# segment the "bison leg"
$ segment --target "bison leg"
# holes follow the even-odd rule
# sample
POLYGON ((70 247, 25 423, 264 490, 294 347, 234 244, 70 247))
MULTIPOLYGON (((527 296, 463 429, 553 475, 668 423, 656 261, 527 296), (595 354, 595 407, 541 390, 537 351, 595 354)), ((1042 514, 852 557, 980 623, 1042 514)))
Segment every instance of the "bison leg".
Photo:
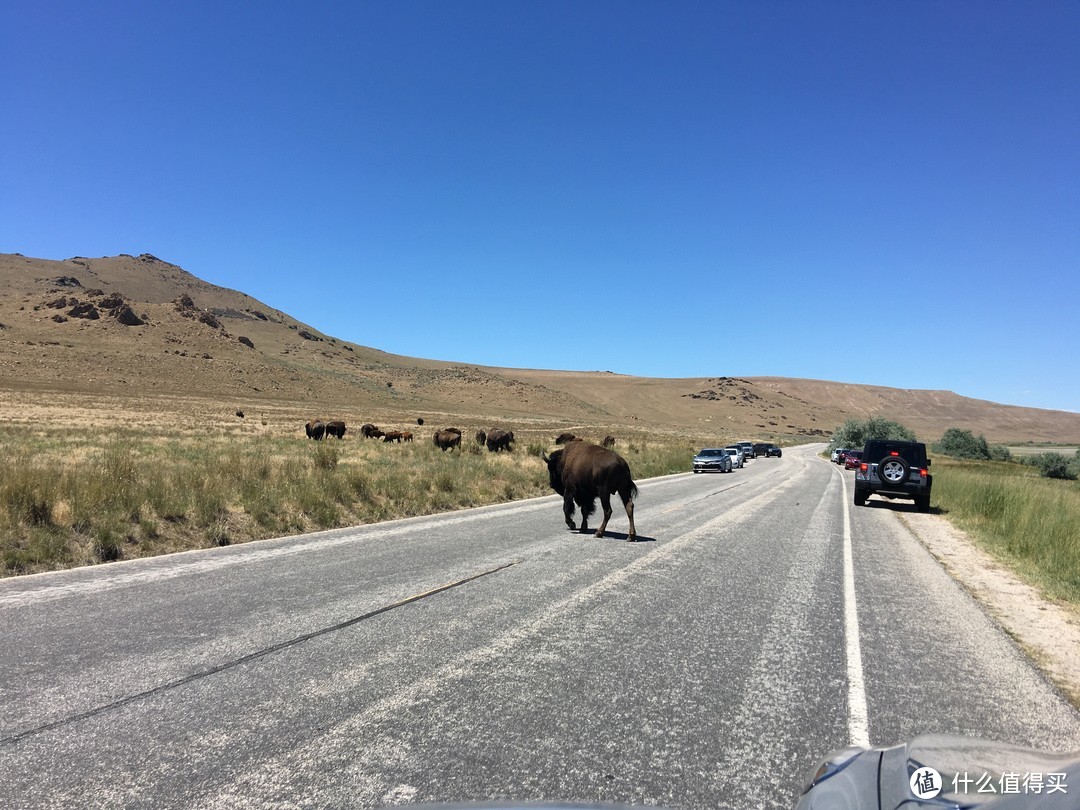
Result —
POLYGON ((582 517, 580 531, 584 533, 588 531, 588 519, 595 510, 595 495, 589 496, 579 495, 576 499, 578 505, 581 511, 582 517))
POLYGON ((570 529, 576 529, 576 525, 573 519, 575 508, 574 500, 572 491, 568 491, 564 496, 564 513, 566 524, 570 529))
POLYGON ((598 539, 604 537, 607 524, 612 514, 612 510, 610 500, 610 494, 606 491, 601 491, 599 495, 603 514, 603 520, 595 535, 598 539))
POLYGON ((629 532, 627 542, 636 542, 636 532, 634 520, 634 503, 631 492, 623 493, 619 493, 623 501, 627 515, 629 524, 629 532))
POLYGON ((629 523, 629 527, 628 542, 636 542, 636 531, 634 521, 634 503, 631 499, 625 502, 625 507, 629 523))

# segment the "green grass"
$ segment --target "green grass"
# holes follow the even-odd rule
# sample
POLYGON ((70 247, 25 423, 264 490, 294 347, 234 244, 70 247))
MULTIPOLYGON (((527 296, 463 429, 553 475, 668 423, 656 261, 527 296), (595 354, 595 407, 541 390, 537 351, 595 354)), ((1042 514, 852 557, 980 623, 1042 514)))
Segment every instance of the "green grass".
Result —
MULTIPOLYGON (((148 430, 91 428, 26 431, 0 428, 0 451, 9 462, 0 469, 0 575, 11 575, 223 545, 286 534, 374 522, 551 494, 546 467, 538 454, 548 447, 544 435, 522 437, 513 453, 489 453, 472 444, 446 454, 426 441, 397 445, 354 438, 317 443, 294 437, 250 437, 222 434, 196 438, 148 430)), ((695 448, 687 443, 637 440, 616 449, 627 459, 636 479, 689 470, 695 448)))
POLYGON ((934 505, 990 552, 1053 598, 1080 605, 1080 482, 1041 478, 1036 469, 1013 463, 960 461, 938 456, 934 458, 934 505))

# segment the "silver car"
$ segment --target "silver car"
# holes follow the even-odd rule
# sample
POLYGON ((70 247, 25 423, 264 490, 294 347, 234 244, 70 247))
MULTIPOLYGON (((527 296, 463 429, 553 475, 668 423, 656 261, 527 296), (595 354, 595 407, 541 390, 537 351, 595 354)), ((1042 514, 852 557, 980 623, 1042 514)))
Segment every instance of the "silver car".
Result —
POLYGON ((742 447, 735 445, 724 448, 733 458, 733 466, 741 469, 744 465, 745 459, 745 453, 742 447))
POLYGON ((703 448, 693 459, 693 470, 695 474, 702 472, 732 472, 732 459, 727 450, 722 448, 703 448))

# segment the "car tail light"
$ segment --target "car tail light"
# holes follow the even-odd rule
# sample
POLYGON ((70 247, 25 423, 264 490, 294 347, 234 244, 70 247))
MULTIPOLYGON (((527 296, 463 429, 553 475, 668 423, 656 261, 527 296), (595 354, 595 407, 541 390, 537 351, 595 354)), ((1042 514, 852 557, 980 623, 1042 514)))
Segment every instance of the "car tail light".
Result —
POLYGON ((921 468, 919 472, 921 477, 924 479, 927 478, 928 474, 928 470, 924 468, 921 468))
POLYGON ((864 472, 864 473, 868 471, 868 463, 864 462, 859 465, 860 472, 864 472))
POLYGON ((895 451, 890 451, 890 456, 897 457, 899 456, 899 452, 894 450, 895 451))

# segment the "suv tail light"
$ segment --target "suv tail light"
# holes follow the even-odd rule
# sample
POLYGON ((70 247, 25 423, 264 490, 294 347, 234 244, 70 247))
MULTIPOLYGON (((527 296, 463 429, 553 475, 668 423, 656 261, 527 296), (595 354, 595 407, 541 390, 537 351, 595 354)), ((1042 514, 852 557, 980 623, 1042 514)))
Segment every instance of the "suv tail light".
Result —
POLYGON ((870 465, 866 462, 862 462, 859 466, 860 471, 864 473, 868 471, 868 466, 870 465))
POLYGON ((928 470, 925 468, 921 468, 919 471, 920 476, 924 479, 927 478, 928 474, 928 470))

